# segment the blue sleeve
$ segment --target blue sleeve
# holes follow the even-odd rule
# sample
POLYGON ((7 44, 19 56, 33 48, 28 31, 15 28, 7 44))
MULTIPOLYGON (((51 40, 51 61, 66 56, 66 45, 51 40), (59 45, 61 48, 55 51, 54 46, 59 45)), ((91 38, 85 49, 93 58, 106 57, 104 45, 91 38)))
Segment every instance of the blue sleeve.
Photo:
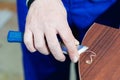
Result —
POLYGON ((106 25, 111 26, 115 28, 119 28, 120 24, 120 0, 117 0, 108 10, 99 17, 97 18, 96 22, 106 25))

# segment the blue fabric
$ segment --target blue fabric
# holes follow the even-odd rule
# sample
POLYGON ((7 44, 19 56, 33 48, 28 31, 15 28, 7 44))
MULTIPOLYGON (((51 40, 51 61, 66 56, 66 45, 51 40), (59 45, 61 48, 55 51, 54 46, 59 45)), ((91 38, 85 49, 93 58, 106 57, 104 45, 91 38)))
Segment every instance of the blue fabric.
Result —
MULTIPOLYGON (((60 62, 56 61, 52 55, 47 56, 43 55, 38 52, 36 52, 33 54, 30 53, 26 48, 24 44, 22 44, 23 58, 24 70, 25 80, 69 80, 69 72, 70 60, 68 56, 66 55, 67 58, 65 62, 60 62)), ((72 30, 75 37, 80 41, 81 41, 85 33, 89 27, 94 21, 97 17, 109 8, 115 1, 116 0, 63 0, 63 2, 68 14, 68 22, 72 30)), ((25 26, 26 17, 28 9, 27 9, 26 5, 26 1, 24 0, 17 0, 18 11, 18 15, 19 27, 20 31, 24 32, 25 26)))
POLYGON ((120 0, 118 0, 114 3, 116 4, 114 4, 106 11, 105 12, 105 13, 100 16, 96 19, 96 22, 102 24, 110 26, 114 28, 120 28, 120 0))

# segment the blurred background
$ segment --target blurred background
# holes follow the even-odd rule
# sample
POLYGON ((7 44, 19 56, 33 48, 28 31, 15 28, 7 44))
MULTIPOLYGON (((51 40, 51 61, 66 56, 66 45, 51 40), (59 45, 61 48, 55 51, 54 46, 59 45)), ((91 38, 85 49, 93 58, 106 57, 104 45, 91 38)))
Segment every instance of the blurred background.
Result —
POLYGON ((7 34, 9 30, 18 30, 17 20, 16 5, 16 0, 0 0, 0 80, 23 80, 23 76, 22 63, 22 57, 21 53, 20 44, 16 43, 8 43, 7 40, 7 34))
MULTIPOLYGON (((17 19, 16 4, 16 0, 0 0, 0 80, 23 80, 24 75, 23 74, 22 59, 22 55, 20 45, 19 43, 8 43, 7 40, 7 34, 9 30, 13 30, 17 31, 18 29, 17 19)), ((76 80, 75 77, 74 64, 71 64, 71 67, 70 80, 76 80)))

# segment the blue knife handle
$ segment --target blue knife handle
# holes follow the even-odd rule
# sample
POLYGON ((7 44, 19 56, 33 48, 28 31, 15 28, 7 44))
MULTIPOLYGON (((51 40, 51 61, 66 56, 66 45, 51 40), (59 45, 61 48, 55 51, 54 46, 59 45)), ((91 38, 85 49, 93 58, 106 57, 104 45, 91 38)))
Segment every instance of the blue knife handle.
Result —
POLYGON ((15 42, 22 43, 23 41, 23 33, 18 31, 10 31, 8 32, 7 41, 10 42, 15 42))
MULTIPOLYGON (((25 35, 21 32, 17 31, 9 31, 8 34, 7 38, 8 42, 13 42, 22 43, 23 41, 23 35, 25 35)), ((80 45, 77 47, 80 54, 88 49, 88 47, 86 46, 80 45)), ((66 54, 67 54, 67 48, 63 45, 61 44, 62 51, 66 54)))

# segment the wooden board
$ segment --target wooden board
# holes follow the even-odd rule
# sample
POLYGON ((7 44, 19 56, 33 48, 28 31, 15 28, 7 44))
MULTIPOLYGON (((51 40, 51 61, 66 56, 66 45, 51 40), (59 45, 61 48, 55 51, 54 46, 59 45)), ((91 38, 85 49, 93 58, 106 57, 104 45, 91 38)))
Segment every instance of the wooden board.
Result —
POLYGON ((0 9, 2 10, 7 9, 11 11, 16 12, 16 3, 10 3, 4 2, 0 2, 0 9))
POLYGON ((93 57, 93 61, 92 64, 86 64, 86 60, 89 60, 90 58, 91 53, 86 53, 88 52, 83 53, 80 58, 79 65, 78 65, 80 69, 79 71, 81 74, 82 80, 120 80, 120 29, 117 29, 113 28, 103 25, 95 23, 94 23, 90 29, 88 31, 86 35, 83 40, 82 44, 85 45, 89 47, 89 50, 94 51, 96 53, 96 57, 93 57))

